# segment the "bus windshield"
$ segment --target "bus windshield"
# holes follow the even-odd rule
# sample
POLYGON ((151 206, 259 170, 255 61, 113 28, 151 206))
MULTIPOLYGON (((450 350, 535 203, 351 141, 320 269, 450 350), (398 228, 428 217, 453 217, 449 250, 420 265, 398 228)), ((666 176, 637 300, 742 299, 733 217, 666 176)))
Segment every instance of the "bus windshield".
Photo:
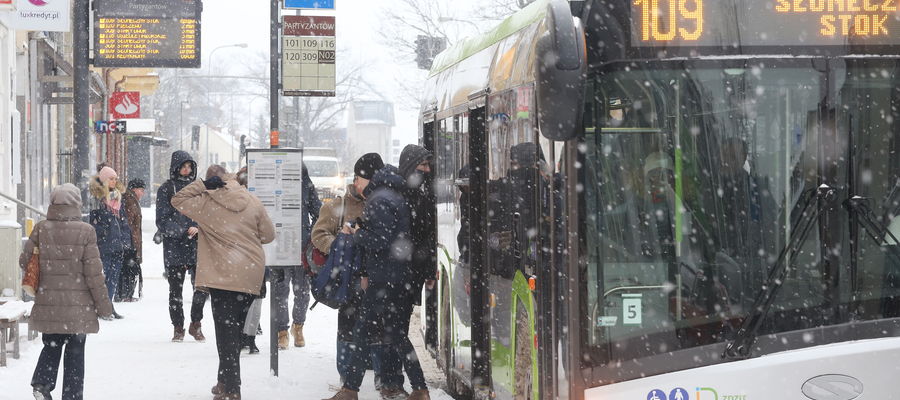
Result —
MULTIPOLYGON (((583 152, 584 213, 583 244, 587 256, 585 320, 588 346, 604 362, 636 359, 730 340, 748 312, 801 216, 805 198, 821 184, 833 185, 843 198, 850 194, 847 138, 833 121, 852 118, 825 111, 829 75, 810 60, 750 60, 659 61, 618 63, 598 72, 592 82, 583 152)), ((854 296, 836 277, 830 259, 844 257, 849 251, 846 214, 838 201, 833 208, 844 213, 834 222, 821 222, 808 234, 783 283, 760 333, 787 332, 838 323, 838 305, 863 292, 857 284, 854 296)), ((867 113, 867 121, 851 123, 871 127, 873 117, 890 124, 898 109, 889 105, 897 99, 889 76, 883 78, 887 107, 867 113)), ((878 193, 888 193, 898 174, 897 159, 891 168, 865 176, 878 178, 878 193)), ((891 129, 886 127, 867 141, 897 146, 891 129)), ((892 294, 878 286, 878 290, 864 292, 868 300, 876 304, 892 294)), ((864 256, 878 258, 875 276, 884 277, 884 255, 872 250, 864 256)), ((843 95, 848 103, 871 95, 848 89, 843 95)))

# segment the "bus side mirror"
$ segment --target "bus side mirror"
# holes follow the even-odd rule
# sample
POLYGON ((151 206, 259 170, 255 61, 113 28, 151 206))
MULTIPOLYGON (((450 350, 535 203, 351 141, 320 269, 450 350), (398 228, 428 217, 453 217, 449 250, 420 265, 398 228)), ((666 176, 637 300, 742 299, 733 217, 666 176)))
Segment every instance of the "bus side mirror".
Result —
POLYGON ((546 138, 561 141, 577 138, 582 120, 585 77, 586 54, 583 28, 573 17, 567 0, 551 0, 548 5, 547 18, 548 31, 539 40, 536 47, 536 96, 539 129, 546 138))

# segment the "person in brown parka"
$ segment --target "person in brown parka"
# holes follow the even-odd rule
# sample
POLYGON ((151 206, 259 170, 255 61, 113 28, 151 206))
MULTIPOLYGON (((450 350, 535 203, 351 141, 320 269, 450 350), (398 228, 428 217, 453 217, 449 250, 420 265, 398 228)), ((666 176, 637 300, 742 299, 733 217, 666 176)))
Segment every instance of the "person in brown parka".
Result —
POLYGON ((265 254, 262 246, 275 240, 275 228, 262 203, 220 166, 212 165, 207 172, 205 181, 197 181, 187 186, 173 196, 171 203, 178 211, 198 224, 199 229, 197 261, 196 287, 209 289, 216 332, 216 343, 219 356, 218 381, 212 390, 215 400, 240 400, 240 353, 243 325, 254 298, 260 295, 265 269, 265 254))
POLYGON ((40 276, 31 317, 31 326, 42 334, 43 348, 31 381, 36 399, 50 399, 50 393, 55 387, 61 356, 65 351, 65 359, 62 398, 82 398, 84 379, 84 353, 86 334, 99 332, 98 317, 111 320, 113 311, 105 281, 95 230, 91 225, 81 221, 81 192, 73 184, 65 184, 55 188, 51 194, 47 219, 38 223, 31 234, 19 259, 20 267, 25 268, 35 249, 39 248, 40 276))

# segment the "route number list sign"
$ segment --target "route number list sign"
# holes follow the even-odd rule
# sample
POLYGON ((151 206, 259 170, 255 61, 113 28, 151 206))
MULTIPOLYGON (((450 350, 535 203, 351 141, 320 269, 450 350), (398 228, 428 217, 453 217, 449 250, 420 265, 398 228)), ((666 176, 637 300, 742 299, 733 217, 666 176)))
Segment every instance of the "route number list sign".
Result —
POLYGON ((140 2, 116 0, 98 0, 94 23, 94 64, 99 67, 196 68, 201 67, 200 44, 200 20, 201 8, 199 0, 144 0, 140 2))
POLYGON ((284 96, 335 96, 336 82, 335 55, 335 16, 284 16, 282 38, 283 49, 282 62, 282 80, 284 96))

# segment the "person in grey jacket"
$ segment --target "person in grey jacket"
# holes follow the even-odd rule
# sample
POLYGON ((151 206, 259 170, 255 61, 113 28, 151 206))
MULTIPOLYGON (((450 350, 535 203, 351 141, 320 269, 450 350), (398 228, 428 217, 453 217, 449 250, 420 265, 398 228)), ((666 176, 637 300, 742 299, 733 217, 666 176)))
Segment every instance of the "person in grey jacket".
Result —
POLYGON ((95 230, 91 225, 81 221, 81 193, 73 184, 63 184, 52 191, 46 220, 38 223, 31 234, 19 259, 20 267, 25 269, 35 250, 39 248, 40 276, 31 317, 31 327, 42 333, 43 349, 39 357, 31 382, 36 400, 49 399, 55 387, 61 358, 65 354, 62 395, 63 400, 82 399, 84 382, 84 354, 86 334, 99 332, 98 317, 111 320, 113 311, 106 285, 95 230))

